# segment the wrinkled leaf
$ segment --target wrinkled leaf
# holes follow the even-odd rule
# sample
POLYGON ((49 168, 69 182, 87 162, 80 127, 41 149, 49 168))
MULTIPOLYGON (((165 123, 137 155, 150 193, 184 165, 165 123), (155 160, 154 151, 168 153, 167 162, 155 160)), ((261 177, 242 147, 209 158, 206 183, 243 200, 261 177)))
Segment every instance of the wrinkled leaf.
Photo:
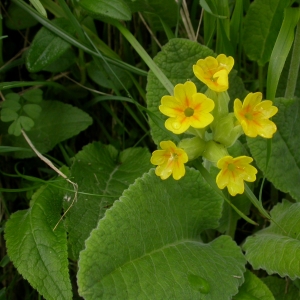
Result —
POLYGON ((271 225, 268 227, 255 233, 255 235, 248 237, 243 247, 246 253, 246 257, 248 261, 253 267, 255 269, 262 269, 266 270, 268 274, 278 273, 281 277, 288 276, 292 279, 300 278, 300 267, 299 263, 300 251, 300 238, 299 234, 300 230, 300 203, 291 203, 285 200, 283 202, 276 205, 271 212, 271 216, 274 222, 271 221, 271 225))
POLYGON ((266 168, 267 146, 268 140, 259 137, 255 138, 247 138, 249 148, 258 166, 263 172, 267 179, 273 183, 276 188, 291 195, 295 200, 300 201, 300 191, 299 187, 300 177, 300 155, 299 157, 300 139, 299 131, 300 125, 300 114, 299 101, 290 99, 278 98, 273 102, 279 109, 277 114, 271 119, 277 126, 277 131, 273 137, 271 143, 271 153, 268 165, 266 168))
POLYGON ((63 223, 53 232, 53 228, 60 217, 63 194, 61 189, 52 187, 45 185, 38 190, 34 195, 29 209, 19 211, 11 215, 11 218, 7 221, 5 229, 5 236, 8 255, 21 275, 46 299, 65 299, 67 300, 72 298, 71 285, 69 277, 67 243, 67 238, 63 223))
POLYGON ((183 179, 175 183, 172 177, 164 181, 157 177, 152 169, 127 189, 122 196, 105 215, 86 242, 86 248, 80 254, 78 278, 79 292, 85 299, 228 299, 238 292, 238 287, 243 281, 243 276, 245 260, 239 248, 228 236, 222 236, 208 244, 204 244, 199 238, 200 232, 206 229, 217 227, 222 208, 222 198, 210 188, 198 171, 189 168, 183 179))
MULTIPOLYGON (((71 171, 71 176, 78 185, 81 191, 92 195, 79 194, 77 202, 67 214, 66 223, 68 227, 71 256, 77 261, 79 253, 84 247, 84 242, 89 236, 91 231, 96 227, 98 222, 103 216, 106 210, 111 207, 114 201, 119 198, 123 191, 139 177, 150 169, 150 154, 148 150, 143 148, 130 148, 125 150, 120 153, 112 146, 107 147, 99 143, 94 143, 87 146, 75 156, 71 171)), ((67 209, 70 203, 64 203, 67 209)))

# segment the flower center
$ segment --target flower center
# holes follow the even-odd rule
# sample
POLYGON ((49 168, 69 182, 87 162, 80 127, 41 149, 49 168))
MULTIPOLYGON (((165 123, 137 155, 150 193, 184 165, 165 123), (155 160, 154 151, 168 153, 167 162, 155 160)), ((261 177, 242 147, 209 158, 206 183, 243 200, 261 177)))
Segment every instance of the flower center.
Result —
POLYGON ((171 153, 171 160, 177 160, 178 158, 178 154, 176 153, 171 153))
POLYGON ((253 117, 252 113, 246 112, 248 113, 245 113, 244 117, 248 120, 252 120, 253 118, 253 117))
POLYGON ((189 107, 185 109, 184 113, 186 117, 190 117, 193 116, 194 112, 194 109, 189 107))
POLYGON ((235 164, 231 163, 229 164, 228 165, 228 170, 230 171, 234 171, 236 167, 235 164))

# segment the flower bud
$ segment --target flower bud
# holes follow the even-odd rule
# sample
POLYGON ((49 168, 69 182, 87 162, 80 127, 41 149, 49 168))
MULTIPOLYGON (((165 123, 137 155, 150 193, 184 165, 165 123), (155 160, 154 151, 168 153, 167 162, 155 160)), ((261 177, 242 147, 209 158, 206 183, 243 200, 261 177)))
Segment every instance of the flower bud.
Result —
POLYGON ((213 131, 213 139, 217 142, 221 143, 222 144, 226 147, 228 147, 232 146, 235 142, 243 133, 243 131, 241 125, 235 125, 235 123, 237 123, 233 113, 230 113, 218 119, 218 121, 215 125, 213 131))
POLYGON ((214 163, 216 163, 223 157, 229 155, 225 146, 216 142, 212 140, 206 143, 206 146, 202 156, 208 160, 214 163))

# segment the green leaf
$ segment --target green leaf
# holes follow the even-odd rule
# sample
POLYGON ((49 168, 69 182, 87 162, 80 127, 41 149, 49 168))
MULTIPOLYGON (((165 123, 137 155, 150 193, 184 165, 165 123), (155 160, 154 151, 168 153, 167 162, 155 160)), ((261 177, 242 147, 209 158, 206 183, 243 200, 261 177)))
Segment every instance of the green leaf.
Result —
POLYGON ((300 201, 300 190, 298 186, 300 181, 300 155, 299 157, 300 139, 299 131, 300 125, 300 112, 299 101, 290 99, 278 98, 274 100, 274 105, 278 107, 279 111, 271 120, 277 125, 277 131, 274 135, 271 141, 271 155, 267 166, 266 168, 267 148, 268 140, 260 137, 254 138, 247 138, 248 145, 257 165, 263 172, 267 179, 272 182, 276 188, 286 193, 290 193, 291 196, 298 201, 300 201))
MULTIPOLYGON (((43 27, 38 32, 33 40, 26 57, 26 66, 29 72, 36 72, 40 71, 47 66, 51 64, 67 51, 71 46, 71 45, 47 29, 43 27)), ((67 31, 68 33, 72 34, 73 30, 69 23, 66 19, 61 18, 59 19, 55 19, 51 22, 67 31)))
POLYGON ((164 24, 171 27, 175 26, 178 21, 178 5, 176 1, 170 0, 166 0, 162 1, 158 0, 150 0, 152 1, 144 0, 134 0, 136 1, 128 0, 124 0, 130 9, 132 13, 137 12, 142 12, 145 17, 149 23, 152 30, 162 30, 163 26, 161 23, 160 18, 163 20, 164 24))
POLYGON ((268 274, 278 273, 281 277, 288 276, 292 279, 300 278, 300 268, 298 263, 300 254, 300 239, 299 235, 300 229, 300 203, 291 203, 285 200, 283 202, 276 205, 271 212, 272 221, 270 226, 260 231, 256 232, 254 236, 248 237, 243 247, 246 253, 246 258, 253 267, 255 269, 262 269, 266 270, 268 274))
POLYGON ((45 185, 38 190, 34 195, 31 202, 31 207, 26 210, 19 211, 11 215, 11 218, 7 221, 5 229, 5 237, 8 254, 14 265, 22 276, 46 299, 72 299, 71 286, 69 276, 68 265, 67 236, 62 223, 54 232, 53 228, 60 217, 63 194, 61 189, 45 185))
POLYGON ((119 67, 118 66, 110 65, 110 69, 106 64, 102 65, 96 65, 94 61, 93 63, 89 64, 88 69, 87 67, 88 74, 93 81, 99 85, 103 87, 111 89, 115 86, 118 90, 126 88, 130 88, 132 84, 132 81, 129 76, 127 72, 119 67), (118 81, 116 78, 116 74, 119 79, 118 81))
POLYGON ((43 91, 40 89, 31 89, 33 90, 26 91, 22 96, 23 98, 29 102, 37 104, 41 102, 43 99, 43 91))
POLYGON ((251 272, 248 270, 244 273, 245 281, 242 285, 239 290, 239 293, 232 298, 232 300, 275 300, 274 296, 273 295, 267 286, 256 276, 251 272))
MULTIPOLYGON (((79 109, 70 105, 62 103, 58 101, 42 101, 40 104, 42 110, 39 117, 35 121, 35 126, 27 134, 30 139, 39 152, 45 153, 49 151, 58 143, 71 137, 76 135, 83 130, 85 130, 92 122, 92 120, 86 113, 79 109)), ((22 137, 5 136, 4 134, 2 143, 8 146, 30 148, 25 139, 22 137)), ((18 152, 14 154, 15 157, 20 158, 26 158, 36 155, 32 152, 18 152)))
POLYGON ((243 281, 244 266, 246 262, 239 247, 227 236, 222 236, 208 244, 204 244, 199 238, 201 232, 206 229, 217 227, 222 208, 222 198, 210 188, 198 171, 188 168, 183 180, 175 181, 171 178, 164 181, 156 176, 153 169, 138 179, 124 192, 122 196, 105 215, 86 242, 86 248, 80 253, 78 278, 79 294, 86 299, 222 299, 229 299, 238 292, 238 287, 243 281))
POLYGON ((18 118, 9 126, 8 130, 8 134, 12 135, 17 137, 21 135, 21 129, 22 129, 21 127, 20 118, 18 118))
MULTIPOLYGON (((153 60, 173 84, 184 83, 188 80, 192 81, 196 84, 198 91, 203 93, 206 91, 207 87, 194 76, 192 66, 200 59, 209 56, 216 56, 210 49, 198 43, 184 39, 172 39, 163 47, 161 52, 153 60)), ((147 105, 149 110, 156 115, 158 120, 160 120, 161 126, 159 126, 150 118, 149 123, 151 128, 151 132, 154 142, 158 145, 160 141, 167 140, 178 141, 178 136, 164 129, 164 122, 167 118, 158 109, 161 101, 161 97, 168 94, 167 90, 166 90, 151 70, 148 75, 147 92, 147 105)), ((228 90, 230 97, 239 98, 243 98, 245 94, 245 90, 241 79, 237 77, 235 72, 231 72, 229 79, 229 90, 228 90)))
POLYGON ((2 103, 2 109, 9 109, 15 112, 17 112, 21 107, 21 106, 17 101, 11 100, 7 100, 2 103))
POLYGON ((4 108, 7 103, 8 100, 10 104, 12 101, 17 102, 20 100, 20 95, 16 93, 9 93, 5 95, 5 99, 6 101, 2 104, 2 108, 3 106, 4 108))
POLYGON ((268 69, 267 84, 267 99, 273 100, 275 97, 277 87, 283 67, 292 46, 294 38, 294 31, 299 19, 300 12, 299 8, 286 8, 284 12, 284 19, 278 36, 272 52, 268 69))
MULTIPOLYGON (((90 195, 78 194, 78 200, 66 216, 66 223, 68 228, 71 256, 77 261, 79 253, 84 247, 85 240, 89 237, 90 233, 97 225, 99 220, 103 217, 105 212, 113 203, 117 199, 121 196, 122 192, 140 176, 151 168, 150 158, 150 154, 148 150, 143 148, 134 148, 123 151, 119 154, 115 148, 111 146, 107 147, 99 143, 94 143, 87 146, 75 156, 71 171, 71 177, 79 185, 80 191, 95 195, 90 195)), ((69 204, 65 203, 66 209, 69 204)))
POLYGON ((100 17, 104 17, 102 16, 108 17, 119 20, 125 20, 123 21, 130 20, 131 18, 131 12, 127 4, 122 0, 81 0, 77 2, 79 5, 93 16, 95 17, 99 16, 100 17))
POLYGON ((300 297, 300 292, 298 288, 294 285, 286 280, 287 279, 283 279, 273 276, 267 276, 269 277, 262 278, 262 280, 268 287, 272 292, 276 300, 292 300, 299 299, 300 297))
POLYGON ((30 118, 26 116, 20 116, 19 119, 21 126, 25 131, 27 131, 31 130, 31 129, 34 125, 34 121, 30 118))
POLYGON ((38 118, 40 114, 42 109, 41 109, 40 105, 34 104, 27 104, 23 106, 23 110, 25 111, 28 116, 34 119, 38 118))
POLYGON ((57 73, 66 71, 71 68, 71 67, 76 61, 76 56, 73 49, 71 48, 69 48, 66 52, 62 54, 59 58, 49 65, 48 65, 42 69, 45 71, 47 71, 53 73, 57 73))
POLYGON ((283 15, 284 9, 290 5, 291 0, 255 0, 250 6, 244 21, 243 44, 245 52, 250 59, 258 62, 258 64, 262 66, 269 61, 277 37, 283 20, 283 15))
POLYGON ((47 13, 45 9, 39 0, 29 0, 30 2, 34 7, 42 16, 47 17, 47 13))
POLYGON ((18 114, 13 110, 9 108, 3 108, 1 111, 1 121, 6 122, 10 122, 16 120, 18 118, 18 114))
POLYGON ((28 28, 33 26, 37 24, 38 22, 29 14, 20 7, 15 4, 16 3, 11 3, 8 9, 7 14, 8 12, 8 17, 5 18, 5 25, 9 28, 15 30, 20 30, 28 28))

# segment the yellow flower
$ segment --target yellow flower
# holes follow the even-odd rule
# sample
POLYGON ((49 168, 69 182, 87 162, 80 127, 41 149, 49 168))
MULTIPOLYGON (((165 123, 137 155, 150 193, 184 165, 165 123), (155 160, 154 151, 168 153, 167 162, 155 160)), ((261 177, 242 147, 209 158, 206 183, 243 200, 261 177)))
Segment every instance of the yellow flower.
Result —
POLYGON ((213 120, 213 116, 209 113, 214 109, 214 102, 201 93, 197 93, 196 87, 194 83, 190 81, 183 84, 177 84, 174 88, 174 96, 163 96, 161 100, 161 104, 158 109, 165 115, 169 117, 165 123, 165 127, 169 130, 176 134, 180 134, 186 131, 190 126, 196 128, 203 128, 210 124, 213 120))
POLYGON ((254 160, 250 157, 246 156, 242 156, 234 158, 231 156, 225 156, 218 161, 217 166, 221 170, 216 178, 216 182, 219 188, 223 189, 227 186, 229 192, 233 197, 237 194, 242 194, 244 191, 244 181, 253 182, 256 180, 256 176, 257 170, 249 164, 254 160))
POLYGON ((157 165, 155 172, 156 175, 161 177, 163 180, 168 178, 173 173, 173 179, 178 180, 185 175, 185 170, 184 163, 188 162, 188 157, 186 153, 183 149, 179 148, 171 141, 163 141, 159 143, 162 150, 157 150, 152 153, 151 162, 152 164, 157 165))
POLYGON ((215 58, 211 56, 204 58, 206 59, 201 59, 197 61, 196 65, 193 65, 193 70, 196 77, 205 84, 212 90, 218 92, 222 92, 228 90, 228 75, 232 68, 234 64, 234 59, 230 56, 226 57, 224 54, 220 54, 215 58))
POLYGON ((259 135, 265 138, 272 138, 273 134, 276 132, 277 128, 274 122, 268 120, 277 113, 278 109, 276 106, 272 106, 272 101, 268 100, 261 101, 262 99, 262 93, 257 92, 255 93, 249 93, 244 100, 243 104, 239 99, 235 99, 234 104, 234 112, 236 117, 240 123, 242 127, 245 134, 250 137, 255 137, 259 135))

